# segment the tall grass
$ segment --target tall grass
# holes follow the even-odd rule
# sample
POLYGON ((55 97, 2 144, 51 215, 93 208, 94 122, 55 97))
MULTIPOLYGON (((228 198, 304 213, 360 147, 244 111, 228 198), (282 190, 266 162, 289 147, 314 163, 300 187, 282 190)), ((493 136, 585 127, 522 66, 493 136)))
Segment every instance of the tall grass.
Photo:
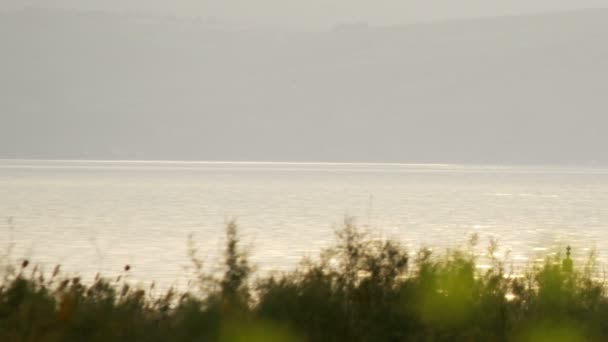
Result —
POLYGON ((592 267, 570 266, 571 259, 557 256, 516 276, 507 271, 502 261, 493 256, 497 246, 491 243, 488 253, 491 263, 490 269, 477 269, 475 255, 469 249, 453 250, 437 257, 425 248, 412 257, 398 241, 370 239, 349 220, 337 233, 336 243, 321 252, 318 258, 304 260, 295 270, 278 275, 267 275, 254 279, 252 268, 241 246, 235 222, 228 223, 222 274, 206 273, 192 243, 189 252, 196 271, 196 289, 183 293, 170 290, 159 296, 153 296, 146 290, 131 286, 121 277, 113 279, 98 277, 90 283, 63 276, 59 267, 47 275, 27 262, 8 268, 0 283, 0 341, 227 341, 523 341, 608 341, 608 300, 603 282, 595 279, 592 267))

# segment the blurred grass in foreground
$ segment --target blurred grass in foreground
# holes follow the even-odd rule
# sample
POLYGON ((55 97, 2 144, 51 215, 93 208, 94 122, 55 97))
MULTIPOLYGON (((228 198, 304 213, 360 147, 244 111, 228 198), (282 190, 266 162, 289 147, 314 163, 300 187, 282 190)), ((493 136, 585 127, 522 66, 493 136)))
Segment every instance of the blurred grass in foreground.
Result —
POLYGON ((496 245, 491 243, 487 254, 492 266, 478 270, 472 249, 450 250, 439 257, 424 248, 413 258, 398 241, 370 239, 348 219, 338 232, 335 246, 322 251, 316 260, 303 260, 298 268, 290 272, 253 279, 251 266, 239 243, 236 224, 228 223, 222 275, 205 272, 202 261, 197 257, 195 244, 191 243, 188 251, 195 270, 196 289, 183 294, 172 290, 155 297, 148 290, 131 286, 122 276, 115 279, 98 277, 92 283, 62 276, 59 266, 49 275, 25 261, 17 267, 7 263, 0 284, 0 341, 210 341, 229 342, 372 341, 530 341, 539 342, 608 341, 608 298, 603 281, 598 281, 591 263, 572 267, 570 257, 555 256, 517 276, 506 270, 505 262, 495 257, 496 245))

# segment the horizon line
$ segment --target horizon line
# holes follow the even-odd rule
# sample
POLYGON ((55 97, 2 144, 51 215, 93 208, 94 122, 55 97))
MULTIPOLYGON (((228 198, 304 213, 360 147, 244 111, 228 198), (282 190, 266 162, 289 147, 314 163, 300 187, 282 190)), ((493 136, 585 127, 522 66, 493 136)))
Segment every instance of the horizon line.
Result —
POLYGON ((575 167, 607 167, 608 163, 592 161, 584 163, 514 163, 454 162, 382 162, 350 161, 343 162, 321 161, 267 161, 261 160, 257 161, 251 160, 193 160, 145 159, 141 160, 135 159, 80 159, 18 158, 0 158, 0 162, 43 162, 76 163, 80 162, 105 164, 116 163, 147 164, 208 164, 257 165, 333 165, 337 166, 342 165, 352 166, 356 165, 367 166, 381 165, 392 166, 451 167, 477 166, 502 168, 513 167, 544 167, 548 166, 575 167))
POLYGON ((255 164, 278 165, 367 165, 424 166, 444 166, 473 165, 475 164, 457 163, 420 163, 414 162, 410 163, 406 162, 335 162, 313 161, 263 161, 241 160, 188 160, 148 159, 144 160, 132 159, 48 159, 26 158, 0 158, 0 162, 4 162, 8 161, 13 162, 59 162, 72 163, 79 162, 102 163, 129 163, 138 164, 168 163, 177 164, 234 164, 251 165, 255 164))

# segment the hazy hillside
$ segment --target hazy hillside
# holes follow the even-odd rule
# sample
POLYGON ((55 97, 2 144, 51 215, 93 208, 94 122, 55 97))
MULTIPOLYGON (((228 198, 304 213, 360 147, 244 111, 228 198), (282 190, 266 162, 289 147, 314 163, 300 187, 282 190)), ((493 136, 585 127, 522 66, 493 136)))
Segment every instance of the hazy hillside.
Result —
POLYGON ((347 27, 328 32, 236 31, 214 27, 202 22, 78 12, 34 11, 0 14, 0 157, 43 158, 354 161, 534 163, 608 162, 607 110, 608 63, 608 11, 597 10, 531 16, 447 22, 386 28, 347 27))

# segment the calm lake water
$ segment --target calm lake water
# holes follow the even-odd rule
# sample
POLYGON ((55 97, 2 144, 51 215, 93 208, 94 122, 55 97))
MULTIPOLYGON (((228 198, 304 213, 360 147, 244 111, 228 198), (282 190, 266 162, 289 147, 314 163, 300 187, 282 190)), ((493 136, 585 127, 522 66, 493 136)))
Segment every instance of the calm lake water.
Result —
POLYGON ((333 241, 333 231, 350 215, 373 236, 399 239, 413 251, 421 246, 431 246, 438 249, 464 245, 473 232, 480 236, 479 254, 484 252, 490 238, 498 239, 502 252, 510 251, 509 260, 521 266, 571 243, 576 258, 583 258, 596 247, 600 261, 608 261, 608 168, 588 167, 502 167, 444 165, 247 163, 11 161, 0 161, 0 249, 13 245, 12 260, 27 258, 50 269, 59 262, 66 271, 92 278, 97 271, 107 275, 118 275, 126 263, 133 266, 131 278, 138 280, 183 285, 186 278, 188 235, 192 234, 209 268, 213 269, 222 244, 225 222, 236 217, 253 261, 261 272, 271 269, 285 270, 294 267, 303 256, 313 255, 333 241))

